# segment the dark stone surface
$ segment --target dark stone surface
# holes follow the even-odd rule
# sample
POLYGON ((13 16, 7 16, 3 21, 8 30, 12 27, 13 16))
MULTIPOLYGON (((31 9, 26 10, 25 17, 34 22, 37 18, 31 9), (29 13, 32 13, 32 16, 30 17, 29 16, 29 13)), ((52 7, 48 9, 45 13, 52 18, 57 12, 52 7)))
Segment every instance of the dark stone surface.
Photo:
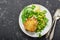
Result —
MULTIPOLYGON (((32 38, 24 34, 19 27, 18 20, 20 12, 24 7, 30 4, 34 4, 32 3, 36 4, 40 4, 46 7, 47 9, 48 7, 49 12, 50 10, 52 17, 55 12, 57 8, 60 8, 60 0, 0 0, 0 40, 46 40, 44 35, 42 38, 32 38)), ((56 27, 54 36, 53 40, 60 40, 60 21, 58 21, 56 27)))

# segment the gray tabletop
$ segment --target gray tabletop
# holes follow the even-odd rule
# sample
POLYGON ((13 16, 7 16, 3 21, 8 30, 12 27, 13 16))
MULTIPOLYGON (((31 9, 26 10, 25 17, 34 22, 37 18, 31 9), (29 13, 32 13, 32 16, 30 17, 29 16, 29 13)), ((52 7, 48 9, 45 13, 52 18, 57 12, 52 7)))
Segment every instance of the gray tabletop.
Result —
MULTIPOLYGON (((19 27, 18 18, 19 20, 19 15, 22 9, 26 6, 30 4, 40 4, 44 6, 50 11, 52 16, 53 16, 57 8, 60 8, 60 0, 0 0, 0 40, 46 40, 46 39, 44 35, 42 38, 32 38, 23 33, 21 29, 19 27)), ((54 36, 53 40, 60 40, 60 21, 58 20, 56 27, 54 36)))

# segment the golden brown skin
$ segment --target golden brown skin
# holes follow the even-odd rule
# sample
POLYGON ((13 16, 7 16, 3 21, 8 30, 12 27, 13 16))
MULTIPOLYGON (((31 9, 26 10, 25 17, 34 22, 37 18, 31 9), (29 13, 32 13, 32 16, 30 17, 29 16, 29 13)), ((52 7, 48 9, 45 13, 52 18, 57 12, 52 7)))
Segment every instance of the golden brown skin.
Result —
POLYGON ((24 24, 25 29, 31 32, 34 32, 37 28, 37 23, 38 25, 36 18, 32 17, 33 18, 28 18, 24 24))

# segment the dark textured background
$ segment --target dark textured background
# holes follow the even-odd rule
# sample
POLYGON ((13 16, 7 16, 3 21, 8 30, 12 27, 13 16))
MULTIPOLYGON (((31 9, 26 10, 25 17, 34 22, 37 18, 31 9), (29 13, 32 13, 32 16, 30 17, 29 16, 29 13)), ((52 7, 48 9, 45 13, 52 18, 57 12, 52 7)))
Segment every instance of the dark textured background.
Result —
MULTIPOLYGON (((20 12, 24 7, 30 4, 34 4, 32 3, 36 4, 40 4, 46 7, 47 9, 48 7, 48 9, 51 13, 52 17, 55 12, 57 8, 60 8, 60 0, 0 0, 0 40, 46 40, 44 35, 42 38, 32 38, 24 34, 19 27, 18 21, 20 12)), ((60 19, 57 23, 54 36, 53 40, 60 40, 60 19)))

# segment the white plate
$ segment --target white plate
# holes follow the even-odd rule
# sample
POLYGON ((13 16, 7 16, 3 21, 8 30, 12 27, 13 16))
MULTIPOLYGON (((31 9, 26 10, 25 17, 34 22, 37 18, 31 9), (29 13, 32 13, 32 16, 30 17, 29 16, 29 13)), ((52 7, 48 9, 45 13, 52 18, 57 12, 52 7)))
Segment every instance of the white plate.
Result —
MULTIPOLYGON (((42 36, 46 34, 48 32, 52 25, 51 26, 52 22, 52 18, 50 13, 47 8, 44 7, 44 6, 37 4, 35 4, 33 5, 40 6, 41 10, 46 10, 47 11, 46 16, 48 19, 49 20, 45 28, 44 27, 44 31, 43 29, 41 33, 40 32, 41 36, 42 36)), ((26 31, 22 22, 22 17, 21 19, 22 11, 24 10, 22 10, 19 16, 19 24, 22 31, 27 35, 31 37, 38 37, 37 33, 38 35, 38 33, 33 32, 32 34, 32 32, 28 32, 26 31)), ((30 6, 32 5, 27 5, 30 6)))

